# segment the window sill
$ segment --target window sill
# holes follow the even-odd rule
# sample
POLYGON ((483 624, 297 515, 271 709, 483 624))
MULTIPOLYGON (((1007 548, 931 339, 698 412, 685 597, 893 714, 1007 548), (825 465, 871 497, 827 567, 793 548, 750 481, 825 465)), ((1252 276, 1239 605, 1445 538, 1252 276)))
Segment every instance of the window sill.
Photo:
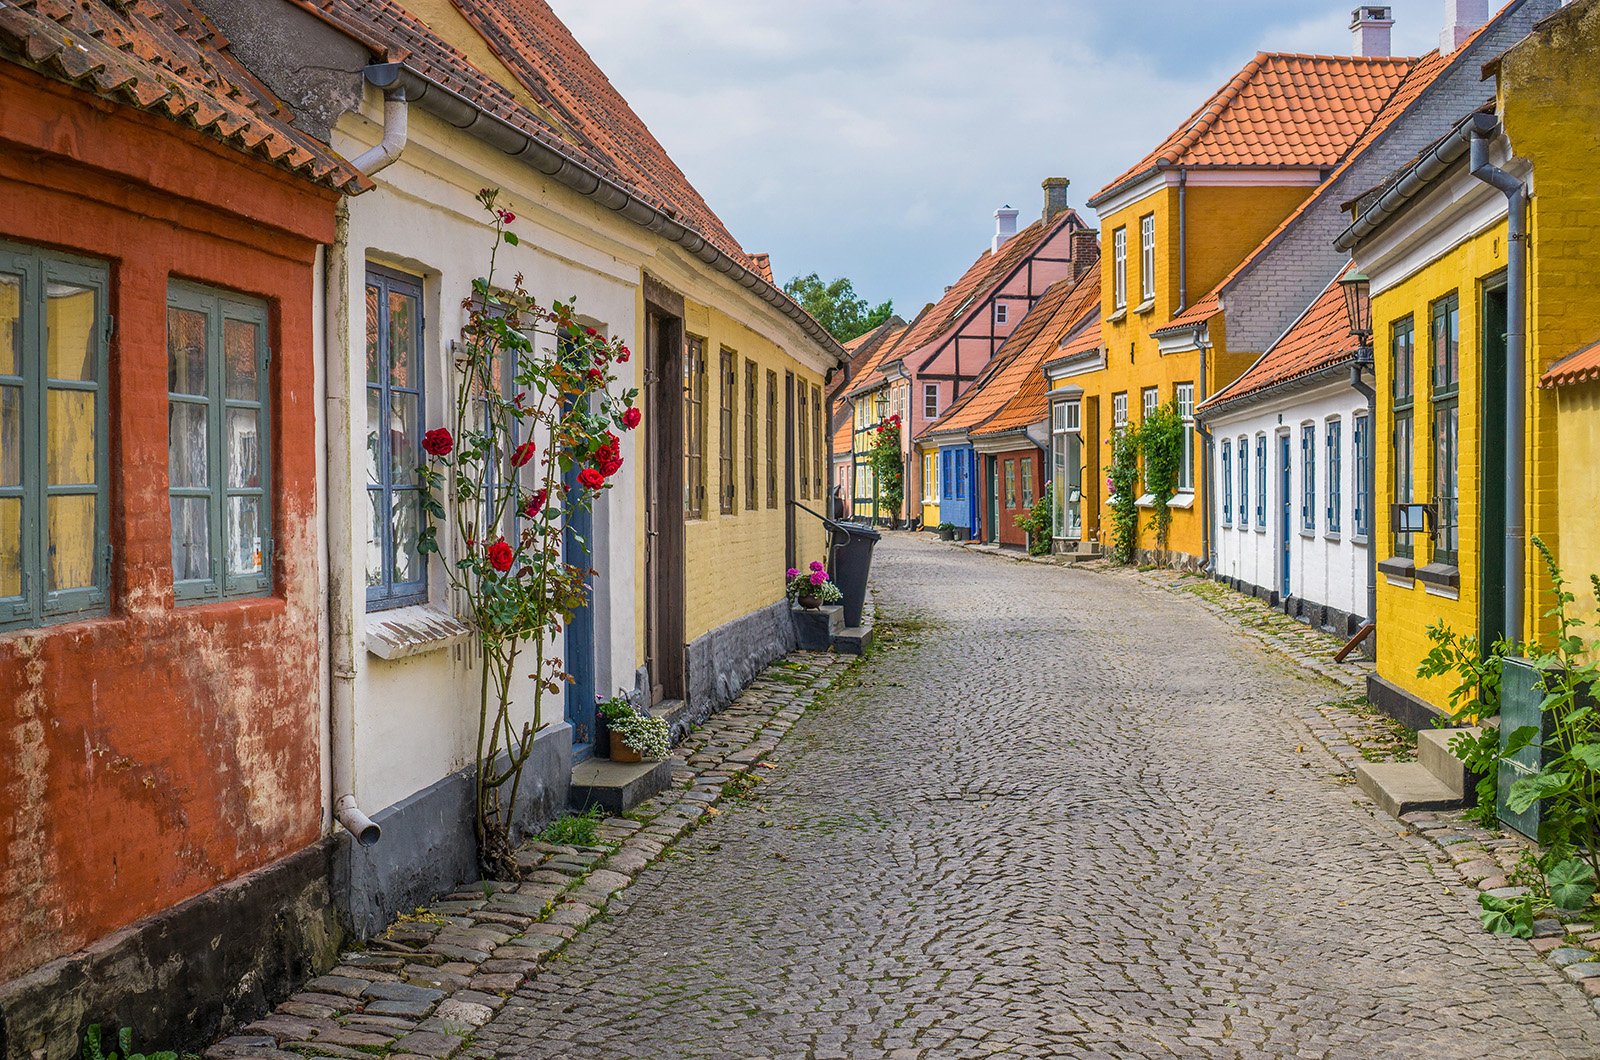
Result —
POLYGON ((1315 530, 1302 529, 1297 532, 1302 539, 1310 540, 1314 540, 1317 535, 1315 530))
POLYGON ((1416 568, 1415 578, 1429 586, 1435 586, 1443 589, 1459 591, 1460 585, 1460 572, 1458 567, 1446 564, 1435 563, 1416 568))
POLYGON ((1133 309, 1133 313, 1140 315, 1148 314, 1153 311, 1155 303, 1153 296, 1142 302, 1133 309))
POLYGON ((1128 314, 1127 306, 1123 306, 1115 310, 1107 319, 1108 322, 1115 323, 1121 322, 1125 320, 1128 314))
POLYGON ((1263 534, 1267 532, 1266 526, 1262 525, 1258 525, 1254 528, 1256 533, 1263 534))
POLYGON ((1169 509, 1176 509, 1187 510, 1192 508, 1195 500, 1195 496, 1193 492, 1180 492, 1172 497, 1168 503, 1169 509))
POLYGON ((1342 541, 1342 533, 1330 531, 1324 534, 1324 539, 1334 543, 1338 543, 1342 541))
POLYGON ((1389 580, 1390 584, 1404 583, 1404 587, 1410 588, 1415 575, 1415 566, 1411 559, 1403 557, 1393 557, 1379 560, 1376 566, 1378 573, 1383 575, 1389 580))
POLYGON ((1140 496, 1135 502, 1136 506, 1140 508, 1150 509, 1155 507, 1155 499, 1153 495, 1148 493, 1140 496))
POLYGON ((407 606, 369 614, 366 623, 366 639, 369 653, 391 661, 443 650, 470 638, 473 632, 471 627, 438 607, 424 604, 407 606))
POLYGON ((1369 540, 1367 536, 1358 534, 1352 536, 1351 540, 1352 544, 1365 547, 1369 544, 1369 540))

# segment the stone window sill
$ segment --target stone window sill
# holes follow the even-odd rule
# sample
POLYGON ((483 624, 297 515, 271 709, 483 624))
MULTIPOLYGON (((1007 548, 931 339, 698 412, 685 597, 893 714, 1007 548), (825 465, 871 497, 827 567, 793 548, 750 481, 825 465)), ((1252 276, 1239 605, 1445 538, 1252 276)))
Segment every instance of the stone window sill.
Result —
POLYGON ((1126 319, 1128 312, 1126 306, 1115 310, 1108 318, 1108 322, 1117 323, 1126 319))
POLYGON ((1150 509, 1155 507, 1155 499, 1153 495, 1147 493, 1140 496, 1135 502, 1137 507, 1141 508, 1150 509))
POLYGON ((1180 492, 1172 497, 1167 506, 1172 509, 1189 509, 1193 508, 1195 496, 1193 492, 1180 492))
POLYGON ((414 605, 368 614, 366 624, 366 642, 369 653, 391 661, 443 650, 471 638, 473 630, 465 622, 432 605, 414 605))
POLYGON ((1324 536, 1325 540, 1334 543, 1338 543, 1342 541, 1342 533, 1333 531, 1329 531, 1324 536))
POLYGON ((1415 579, 1431 586, 1435 586, 1443 589, 1459 591, 1460 585, 1460 574, 1458 566, 1445 564, 1429 564, 1415 569, 1415 579))
POLYGON ((1152 312, 1155 304, 1153 296, 1140 303, 1140 304, 1133 309, 1133 313, 1141 315, 1152 312))
POLYGON ((1299 532, 1299 536, 1307 540, 1313 540, 1317 537, 1315 530, 1311 530, 1302 528, 1299 532))
POLYGON ((1405 557, 1392 557, 1385 559, 1379 560, 1377 564, 1377 572, 1392 578, 1414 579, 1416 573, 1413 561, 1405 557))

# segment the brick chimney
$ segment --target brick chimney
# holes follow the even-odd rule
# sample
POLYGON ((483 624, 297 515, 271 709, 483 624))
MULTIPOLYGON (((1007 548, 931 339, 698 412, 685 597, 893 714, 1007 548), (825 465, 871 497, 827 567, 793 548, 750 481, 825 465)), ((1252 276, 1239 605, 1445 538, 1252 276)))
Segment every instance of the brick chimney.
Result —
POLYGON ((1441 54, 1448 55, 1458 50, 1468 37, 1488 20, 1488 0, 1445 0, 1445 16, 1439 44, 1441 54))
POLYGON ((1048 224, 1068 209, 1067 200, 1067 193, 1070 181, 1067 177, 1050 177, 1041 182, 1045 195, 1043 218, 1044 223, 1048 224))
POLYGON ((1353 35, 1354 55, 1366 57, 1388 57, 1391 53, 1391 28, 1393 24, 1392 9, 1386 5, 1361 5, 1353 10, 1351 28, 1353 35))
POLYGON ((1072 277, 1075 281, 1099 262, 1100 250, 1097 230, 1092 227, 1084 227, 1071 232, 1069 255, 1071 261, 1072 277))
POLYGON ((1018 210, 1005 206, 995 212, 996 229, 992 244, 992 251, 997 254, 1004 244, 1016 234, 1018 210))

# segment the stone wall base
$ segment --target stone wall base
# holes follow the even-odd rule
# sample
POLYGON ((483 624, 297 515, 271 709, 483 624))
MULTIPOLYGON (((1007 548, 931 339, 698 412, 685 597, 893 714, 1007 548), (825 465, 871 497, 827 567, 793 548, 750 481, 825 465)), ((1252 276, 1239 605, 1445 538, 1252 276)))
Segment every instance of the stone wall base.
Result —
POLYGON ((7 1060, 71 1060, 79 1054, 86 1025, 99 1022, 108 1037, 105 1050, 114 1050, 116 1029, 125 1026, 133 1029, 135 1052, 160 1049, 200 1052, 225 1029, 258 1018, 307 979, 333 968, 345 938, 328 885, 338 843, 329 837, 303 850, 140 921, 78 952, 48 963, 0 987, 0 1056, 7 1060))
MULTIPOLYGON (((1242 594, 1255 597, 1291 617, 1304 620, 1315 627, 1329 631, 1335 635, 1347 638, 1354 636, 1366 620, 1362 617, 1331 606, 1293 596, 1285 598, 1276 590, 1260 586, 1235 577, 1219 576, 1216 580, 1242 594)), ((1364 640, 1356 651, 1367 660, 1376 659, 1377 630, 1364 640)))
POLYGON ((1415 730, 1433 729, 1444 714, 1426 701, 1375 674, 1367 676, 1367 699, 1379 711, 1408 728, 1415 730))
POLYGON ((687 694, 685 708, 673 716, 672 743, 680 741, 691 728, 728 705, 773 661, 794 650, 798 641, 787 598, 731 621, 695 639, 686 647, 687 694))

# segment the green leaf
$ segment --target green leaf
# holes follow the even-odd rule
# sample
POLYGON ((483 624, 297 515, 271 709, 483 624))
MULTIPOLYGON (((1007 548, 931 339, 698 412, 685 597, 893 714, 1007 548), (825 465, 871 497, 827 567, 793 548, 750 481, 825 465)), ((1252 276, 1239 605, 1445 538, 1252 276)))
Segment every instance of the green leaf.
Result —
POLYGON ((1541 799, 1561 793, 1571 786, 1572 778, 1569 773, 1562 771, 1552 771, 1517 780, 1512 786, 1507 799, 1507 805, 1513 812, 1520 813, 1525 811, 1541 799))
POLYGON ((1560 862, 1549 871, 1547 878, 1551 900, 1559 908, 1566 910, 1576 910, 1584 907, 1596 890, 1596 883, 1591 865, 1581 859, 1573 857, 1560 862))
POLYGON ((503 233, 504 242, 512 246, 517 246, 520 241, 518 237, 515 233, 507 231, 503 233))
POLYGON ((1479 898, 1481 907, 1480 920, 1486 930, 1499 934, 1508 934, 1515 937, 1532 938, 1533 909, 1526 902, 1501 899, 1482 893, 1479 898))
POLYGON ((1600 771, 1600 744, 1584 743, 1573 747, 1569 753, 1572 758, 1581 763, 1591 771, 1600 771))
POLYGON ((1522 750, 1540 736, 1540 729, 1536 726, 1521 726, 1513 731, 1508 738, 1502 755, 1508 757, 1522 750))

